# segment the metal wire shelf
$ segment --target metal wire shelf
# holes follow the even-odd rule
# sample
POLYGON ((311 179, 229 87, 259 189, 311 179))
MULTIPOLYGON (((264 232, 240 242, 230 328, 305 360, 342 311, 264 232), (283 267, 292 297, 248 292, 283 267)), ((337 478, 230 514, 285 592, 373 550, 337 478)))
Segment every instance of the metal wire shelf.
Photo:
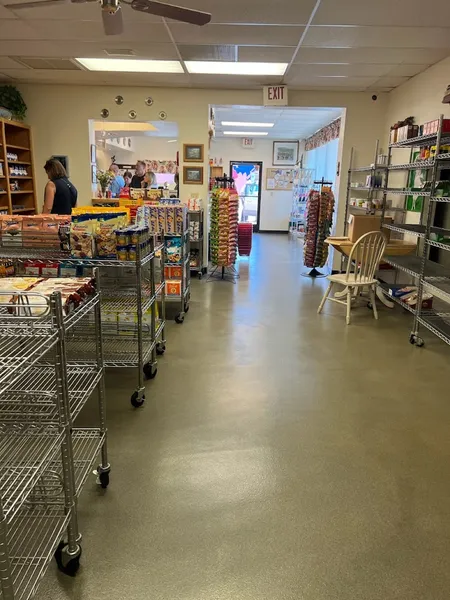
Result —
POLYGON ((449 160, 450 160, 450 153, 440 153, 442 154, 438 154, 437 157, 438 160, 444 160, 442 161, 449 160))
POLYGON ((373 165, 369 166, 365 166, 357 168, 350 169, 350 172, 369 172, 373 171, 386 170, 388 166, 384 165, 373 165))
POLYGON ((429 199, 434 202, 439 202, 450 203, 450 197, 439 197, 433 196, 429 199))
POLYGON ((4 514, 8 521, 12 519, 23 504, 43 473, 54 459, 61 446, 63 434, 58 427, 25 424, 13 426, 3 426, 0 432, 0 496, 2 500, 4 514))
POLYGON ((431 313, 427 314, 423 313, 417 316, 417 320, 430 331, 443 341, 450 345, 450 317, 444 317, 438 314, 433 314, 431 313))
POLYGON ((406 234, 410 234, 419 237, 424 237, 425 233, 425 226, 420 225, 404 224, 398 224, 392 225, 394 224, 383 223, 382 227, 399 233, 406 234))
POLYGON ((76 258, 72 257, 69 251, 38 248, 26 248, 10 246, 2 246, 0 249, 0 258, 13 259, 21 262, 30 260, 46 262, 63 262, 69 265, 81 265, 84 267, 124 267, 133 268, 138 262, 142 267, 149 262, 154 256, 154 252, 151 252, 140 259, 136 261, 122 261, 117 259, 99 258, 76 258))
POLYGON ((391 171, 398 170, 405 170, 424 169, 428 169, 433 167, 435 163, 434 160, 424 160, 422 161, 418 161, 411 163, 406 163, 394 165, 391 165, 387 168, 391 171))
POLYGON ((406 310, 414 314, 415 310, 415 309, 404 302, 402 302, 400 298, 393 296, 389 294, 389 284, 387 284, 383 282, 378 282, 378 286, 387 297, 392 301, 399 305, 406 310))
MULTIPOLYGON (((16 381, 14 385, 2 395, 0 403, 0 421, 5 422, 58 422, 58 414, 56 400, 56 386, 54 365, 48 364, 39 364, 30 369, 16 381)), ((68 365, 66 376, 70 403, 70 412, 73 420, 75 419, 93 392, 103 375, 95 363, 84 363, 80 365, 68 365)))
POLYGON ((405 195, 414 196, 420 196, 427 197, 431 195, 430 191, 413 190, 405 188, 405 189, 390 188, 386 188, 386 193, 393 194, 405 195))
MULTIPOLYGON (((419 136, 400 141, 393 144, 390 144, 389 148, 408 148, 415 147, 426 146, 430 145, 433 141, 437 139, 437 133, 419 136)), ((446 144, 450 139, 448 135, 444 134, 441 139, 441 144, 446 144)))
POLYGON ((63 505, 55 506, 42 505, 22 508, 10 526, 8 532, 8 545, 10 552, 11 568, 15 600, 29 600, 35 593, 41 579, 67 526, 71 514, 65 514, 63 505))
POLYGON ((450 251, 450 244, 436 241, 427 239, 426 242, 428 245, 436 247, 443 250, 450 251))

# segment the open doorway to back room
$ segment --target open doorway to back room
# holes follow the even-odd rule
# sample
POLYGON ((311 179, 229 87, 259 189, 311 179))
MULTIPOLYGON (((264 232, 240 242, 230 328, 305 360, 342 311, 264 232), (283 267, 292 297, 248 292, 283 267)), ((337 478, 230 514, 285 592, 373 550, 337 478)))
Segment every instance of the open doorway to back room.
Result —
POLYGON ((209 149, 210 183, 211 187, 216 177, 230 176, 234 178, 239 198, 239 220, 243 223, 252 223, 254 232, 266 232, 287 233, 293 225, 295 218, 295 229, 302 220, 310 186, 303 186, 298 181, 303 181, 301 174, 304 169, 314 170, 312 181, 319 179, 331 180, 336 200, 335 214, 337 214, 338 191, 337 168, 338 156, 342 145, 339 136, 332 140, 320 136, 321 129, 340 118, 343 111, 338 107, 275 107, 228 105, 216 105, 211 107, 214 118, 214 134, 209 149))
POLYGON ((178 197, 178 174, 179 154, 178 131, 177 123, 165 121, 149 122, 115 122, 95 120, 91 120, 89 124, 91 144, 91 178, 93 198, 102 194, 101 186, 98 181, 98 173, 107 171, 114 163, 118 168, 115 180, 109 184, 106 193, 113 198, 120 196, 120 186, 145 187, 157 190, 165 190, 166 195, 178 197), (137 178, 133 179, 136 174, 136 166, 139 161, 145 164, 145 170, 148 174, 144 181, 140 182, 137 178))

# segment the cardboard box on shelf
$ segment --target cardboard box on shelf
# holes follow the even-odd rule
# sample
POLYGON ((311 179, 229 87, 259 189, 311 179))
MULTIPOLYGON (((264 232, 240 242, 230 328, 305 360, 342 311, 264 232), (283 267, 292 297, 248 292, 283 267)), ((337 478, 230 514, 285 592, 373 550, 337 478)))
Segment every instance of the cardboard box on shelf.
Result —
MULTIPOLYGON (((379 231, 381 228, 381 216, 365 215, 356 215, 350 214, 348 221, 349 226, 348 229, 348 237, 351 242, 355 242, 364 234, 374 231, 379 231)), ((382 230, 388 241, 390 237, 390 230, 386 229, 382 229, 382 230)), ((390 217, 385 217, 384 222, 392 224, 394 220, 390 217)))
POLYGON ((174 296, 178 296, 181 295, 181 281, 177 280, 169 280, 165 282, 165 291, 166 295, 174 296))
POLYGON ((178 266, 165 266, 164 269, 165 280, 174 279, 181 279, 182 275, 182 266, 180 265, 178 266))

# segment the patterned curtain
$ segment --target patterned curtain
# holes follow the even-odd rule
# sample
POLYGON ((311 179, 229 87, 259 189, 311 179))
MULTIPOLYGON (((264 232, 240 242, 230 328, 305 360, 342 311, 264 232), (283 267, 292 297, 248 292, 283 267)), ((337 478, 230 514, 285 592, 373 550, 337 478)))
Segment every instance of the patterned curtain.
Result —
POLYGON ((305 141, 305 150, 309 151, 326 144, 331 141, 339 137, 340 133, 341 119, 339 118, 334 121, 321 129, 316 133, 305 141))
POLYGON ((174 174, 178 172, 178 166, 176 161, 168 161, 150 160, 146 159, 145 162, 147 166, 147 170, 156 173, 163 173, 174 174))

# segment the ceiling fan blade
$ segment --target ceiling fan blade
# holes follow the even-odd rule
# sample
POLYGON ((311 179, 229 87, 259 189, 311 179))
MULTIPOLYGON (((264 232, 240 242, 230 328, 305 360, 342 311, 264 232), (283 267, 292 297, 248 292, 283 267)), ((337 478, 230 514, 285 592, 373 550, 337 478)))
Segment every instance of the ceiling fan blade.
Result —
POLYGON ((3 6, 11 11, 19 10, 23 9, 36 8, 44 6, 53 6, 67 4, 69 3, 69 0, 43 0, 39 1, 35 1, 13 4, 8 4, 3 6))
POLYGON ((204 12, 168 4, 154 0, 132 0, 131 7, 135 10, 174 20, 201 26, 205 25, 211 21, 211 14, 204 12))
POLYGON ((123 16, 121 8, 119 7, 116 12, 112 14, 107 11, 103 10, 102 13, 102 17, 104 32, 107 35, 119 35, 123 33, 124 29, 123 16))

